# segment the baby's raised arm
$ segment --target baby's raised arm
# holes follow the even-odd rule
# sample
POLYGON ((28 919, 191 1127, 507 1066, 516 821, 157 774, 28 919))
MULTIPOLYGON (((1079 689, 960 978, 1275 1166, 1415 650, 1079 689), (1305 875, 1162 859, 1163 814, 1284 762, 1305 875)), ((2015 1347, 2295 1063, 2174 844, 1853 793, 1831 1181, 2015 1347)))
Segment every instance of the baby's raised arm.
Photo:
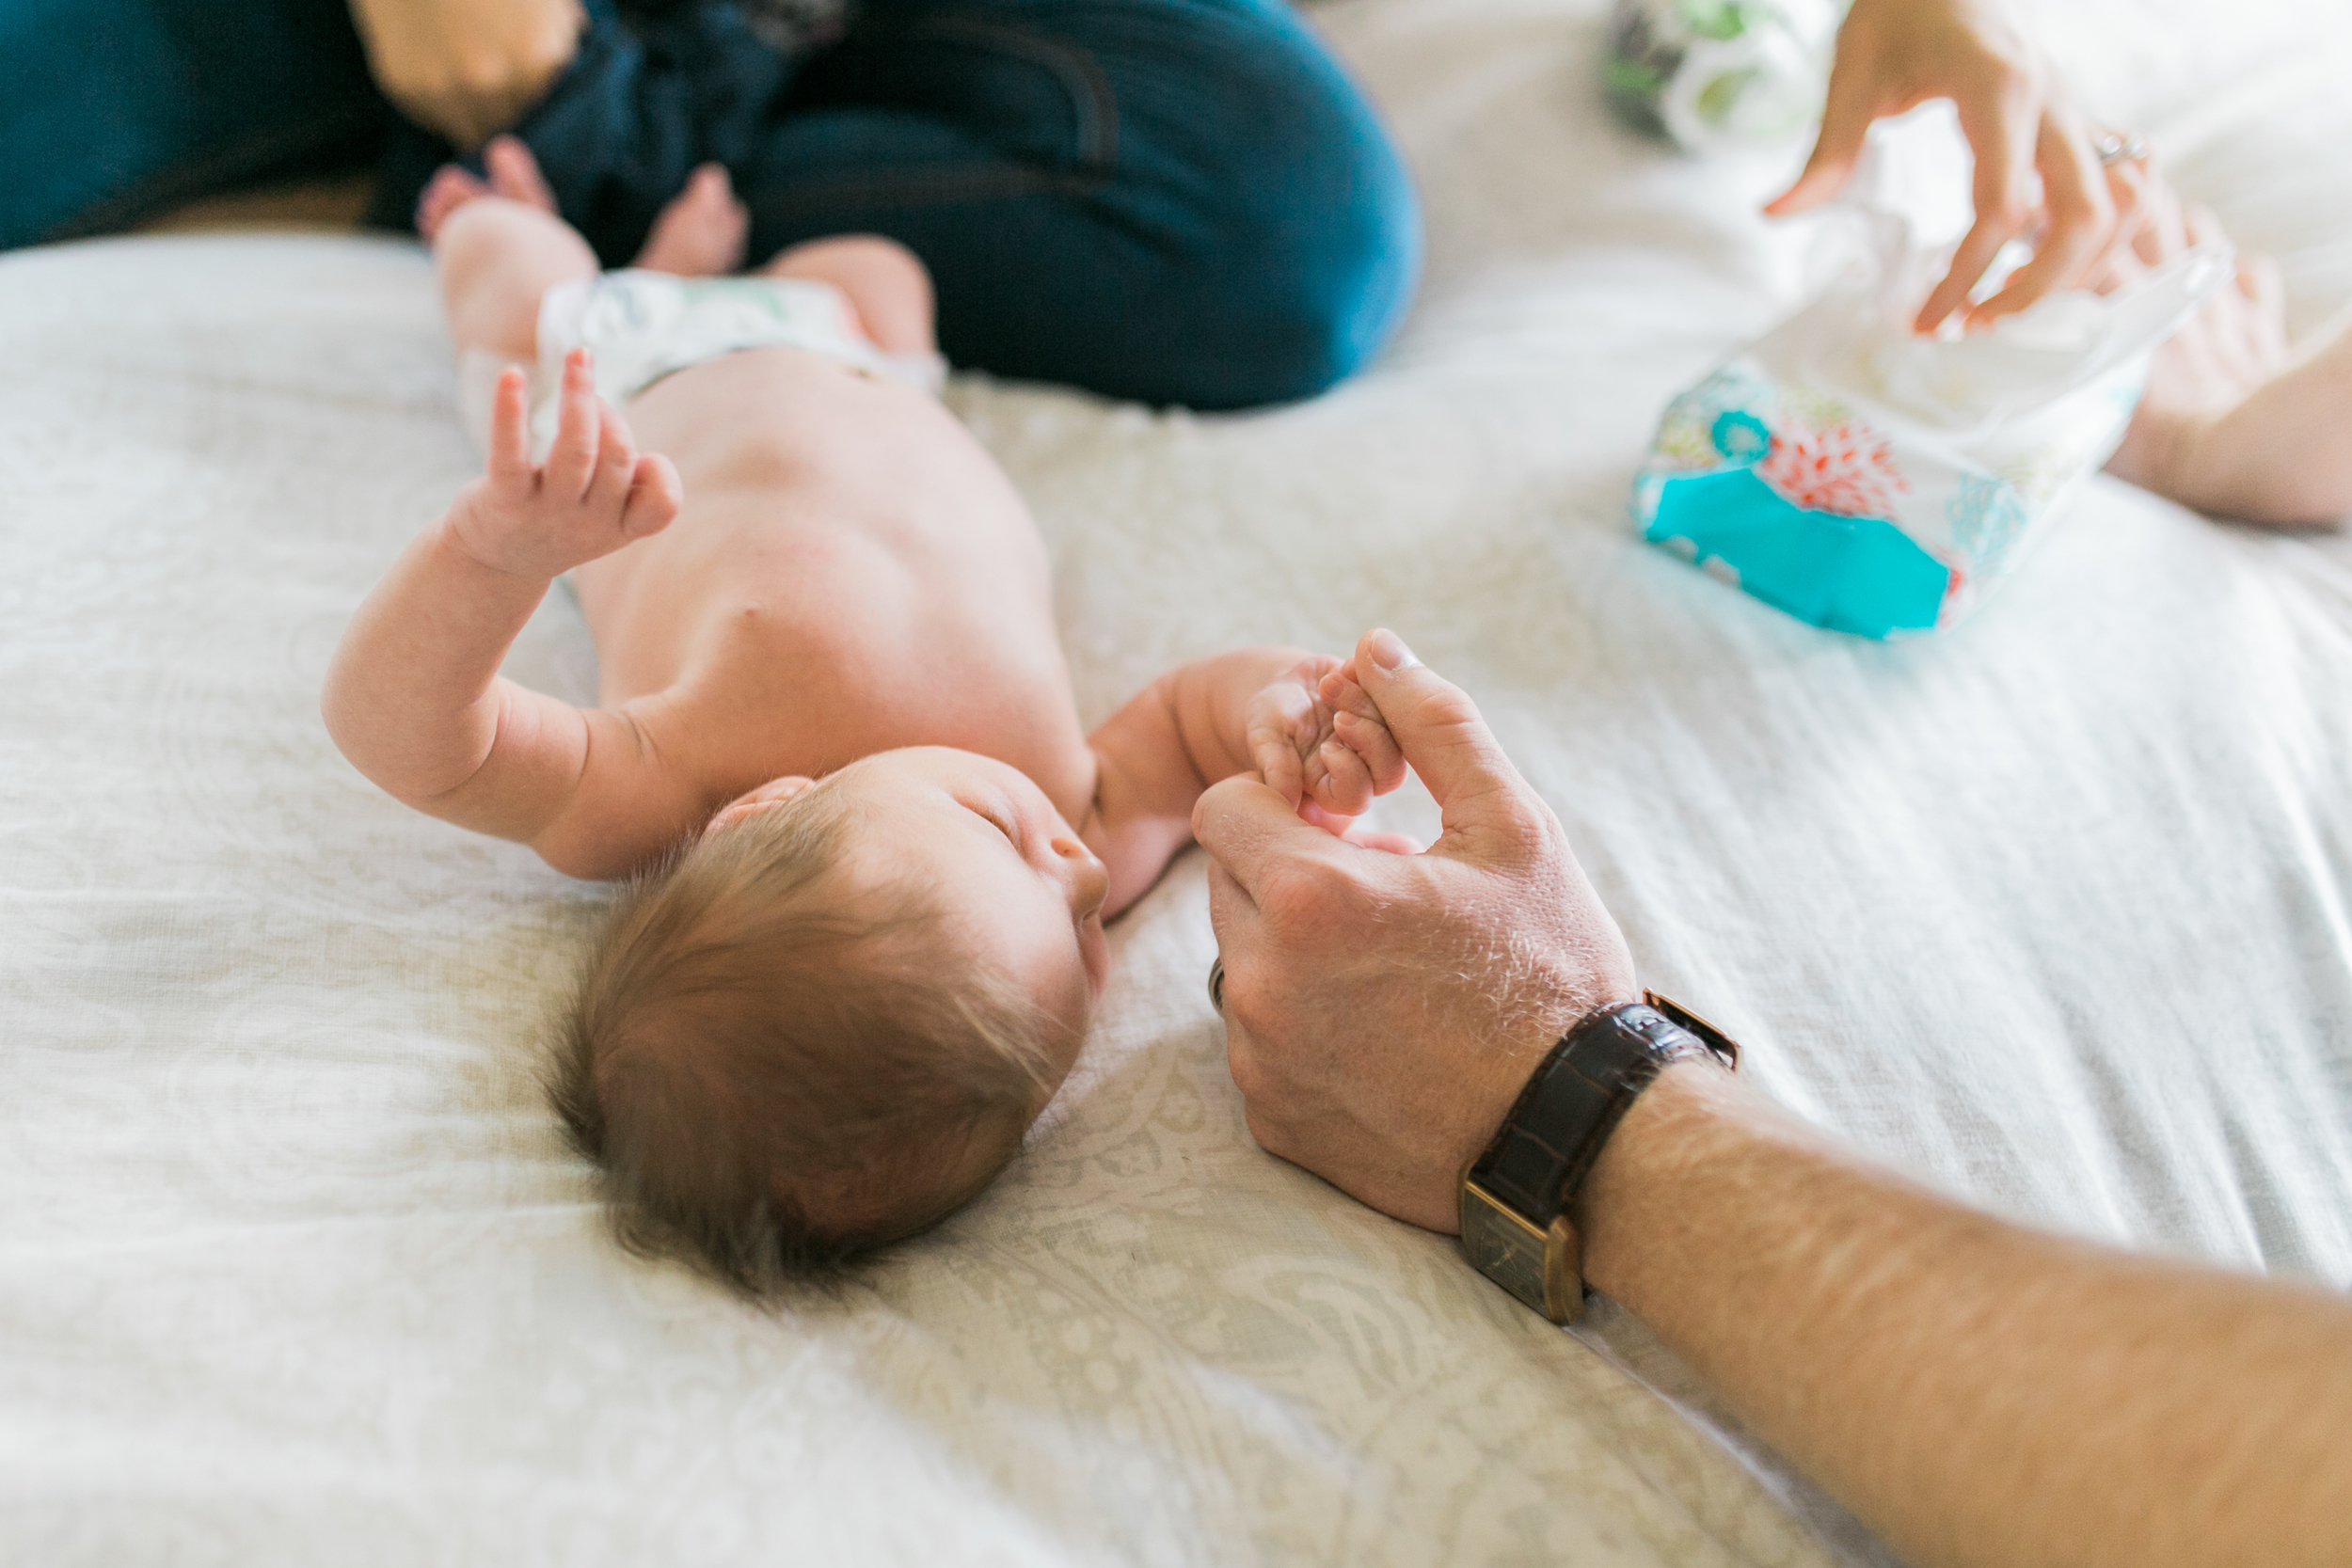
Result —
POLYGON ((1385 727, 1335 708, 1324 693, 1347 690, 1342 660, 1286 648, 1251 648, 1191 662, 1162 676, 1126 704, 1089 737, 1099 766, 1095 810, 1082 834, 1106 865, 1111 880, 1104 914, 1113 916, 1150 887, 1171 858, 1189 843, 1192 807, 1207 786, 1236 773, 1256 772, 1295 802, 1302 816, 1341 833, 1373 800, 1403 781, 1406 764, 1385 727))
POLYGON ((558 574, 666 528, 681 507, 680 481, 665 457, 639 455, 620 416, 597 398, 585 353, 576 351, 565 366, 559 431, 543 467, 532 464, 524 381, 510 370, 497 388, 487 472, 410 546, 359 609, 338 648, 322 698, 322 711, 336 744, 365 775, 408 805, 469 829, 532 844, 560 870, 606 877, 627 869, 600 833, 573 831, 651 785, 650 766, 626 716, 580 709, 500 678, 499 665, 558 574))

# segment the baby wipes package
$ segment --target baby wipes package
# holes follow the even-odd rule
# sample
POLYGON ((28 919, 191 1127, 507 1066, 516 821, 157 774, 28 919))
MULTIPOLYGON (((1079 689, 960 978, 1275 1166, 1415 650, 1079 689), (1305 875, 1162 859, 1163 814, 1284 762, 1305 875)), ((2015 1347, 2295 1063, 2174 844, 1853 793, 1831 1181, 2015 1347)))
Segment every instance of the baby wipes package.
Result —
POLYGON ((2226 245, 2192 251, 2115 295, 2062 292, 1985 330, 1922 338, 1910 328, 1919 305, 1949 261, 1950 246, 1918 245, 1907 218, 1867 205, 1845 214, 1859 239, 1844 270, 1815 301, 1669 404, 1633 490, 1631 510, 1645 537, 1788 613, 1826 627, 1882 639, 1950 626, 2019 565, 2058 515, 2069 494, 2113 453, 2137 401, 2150 354, 2233 270, 2226 245))

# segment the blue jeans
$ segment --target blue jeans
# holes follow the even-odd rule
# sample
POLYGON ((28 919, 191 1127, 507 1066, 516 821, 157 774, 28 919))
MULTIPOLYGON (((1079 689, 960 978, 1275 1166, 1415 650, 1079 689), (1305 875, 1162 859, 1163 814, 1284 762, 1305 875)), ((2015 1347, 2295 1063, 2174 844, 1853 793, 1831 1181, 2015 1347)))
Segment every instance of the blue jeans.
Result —
POLYGON ((106 231, 183 200, 265 175, 350 164, 372 155, 391 115, 369 79, 361 47, 342 0, 0 0, 0 249, 106 231))
MULTIPOLYGON (((564 212, 611 264, 625 261, 695 162, 723 161, 752 214, 753 257, 824 233, 874 232, 896 238, 923 257, 937 284, 942 347, 955 363, 1157 404, 1229 408, 1307 397, 1346 375, 1379 349, 1408 305, 1420 261, 1419 209, 1401 163, 1362 96, 1280 0, 867 0, 841 42, 803 61, 787 61, 758 44, 730 5, 679 4, 633 27, 593 0, 591 26, 566 75, 516 129, 539 157, 564 212)), ((403 224, 424 178, 449 150, 397 123, 382 166, 377 215, 403 224)), ((0 183, 0 240, 17 244, 40 232, 14 223, 14 193, 0 183)), ((299 93, 247 92, 259 108, 311 103, 315 82, 299 93)), ((0 159, 18 137, 22 112, 0 106, 0 159)), ((89 12, 128 11, 125 0, 84 1, 89 12)), ((321 0, 264 0, 288 11, 321 0)))

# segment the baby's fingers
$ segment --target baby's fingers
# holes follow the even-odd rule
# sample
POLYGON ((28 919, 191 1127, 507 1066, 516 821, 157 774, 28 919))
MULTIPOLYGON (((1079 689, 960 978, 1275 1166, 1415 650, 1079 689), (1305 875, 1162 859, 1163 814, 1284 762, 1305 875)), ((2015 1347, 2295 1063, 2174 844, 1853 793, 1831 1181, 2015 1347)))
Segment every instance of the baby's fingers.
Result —
POLYGON ((596 457, 586 499, 593 510, 617 515, 624 509, 633 484, 639 462, 631 432, 620 414, 599 397, 596 404, 598 424, 596 457))
POLYGON ((561 390, 558 430, 545 467, 548 492, 564 500, 583 499, 596 474, 601 420, 589 354, 585 349, 575 349, 565 358, 561 390))
POLYGON ((1338 740, 1361 760, 1375 794, 1387 794, 1402 784, 1406 771, 1406 762, 1370 694, 1343 673, 1324 682, 1323 698, 1334 710, 1333 732, 1338 740))
POLYGON ((660 532, 675 520, 682 507, 682 483, 672 462, 664 455, 651 454, 637 458, 620 526, 623 537, 633 540, 660 532))
POLYGON ((526 381, 521 370, 510 368, 501 374, 493 393, 491 432, 487 458, 487 476, 494 489, 509 494, 529 492, 532 484, 526 381))
POLYGON ((1353 816, 1364 811, 1372 803, 1375 784, 1362 759, 1352 749, 1337 740, 1326 740, 1318 747, 1311 769, 1314 800, 1327 812, 1338 816, 1353 816))
POLYGON ((1315 732, 1312 698, 1302 689, 1279 683, 1260 692, 1251 701, 1246 716, 1246 743, 1248 756, 1266 784, 1295 806, 1301 799, 1306 783, 1300 765, 1300 751, 1315 732))

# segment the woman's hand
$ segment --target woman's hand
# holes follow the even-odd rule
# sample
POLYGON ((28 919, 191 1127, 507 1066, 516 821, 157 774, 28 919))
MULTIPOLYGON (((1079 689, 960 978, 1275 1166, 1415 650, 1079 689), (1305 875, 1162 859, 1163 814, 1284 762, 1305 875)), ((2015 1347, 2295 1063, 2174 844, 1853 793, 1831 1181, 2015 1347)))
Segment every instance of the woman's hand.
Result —
POLYGON ((463 150, 471 150, 516 121, 546 92, 573 58, 585 18, 578 0, 350 0, 376 84, 403 112, 463 150))
POLYGON ((1821 129, 1810 160, 1796 183, 1764 209, 1774 217, 1804 212, 1832 198, 1846 184, 1863 150, 1869 124, 1939 98, 1951 99, 1975 158, 1975 222, 1916 318, 1916 329, 1930 332, 1959 309, 2004 244, 2040 230, 2035 255, 1992 297, 1965 311, 1971 326, 2024 309, 2055 290, 2077 284, 2100 265, 2117 233, 2115 204, 2094 144, 2098 134, 2069 103, 2050 66, 2001 0, 1855 0, 1839 32, 1821 129))

